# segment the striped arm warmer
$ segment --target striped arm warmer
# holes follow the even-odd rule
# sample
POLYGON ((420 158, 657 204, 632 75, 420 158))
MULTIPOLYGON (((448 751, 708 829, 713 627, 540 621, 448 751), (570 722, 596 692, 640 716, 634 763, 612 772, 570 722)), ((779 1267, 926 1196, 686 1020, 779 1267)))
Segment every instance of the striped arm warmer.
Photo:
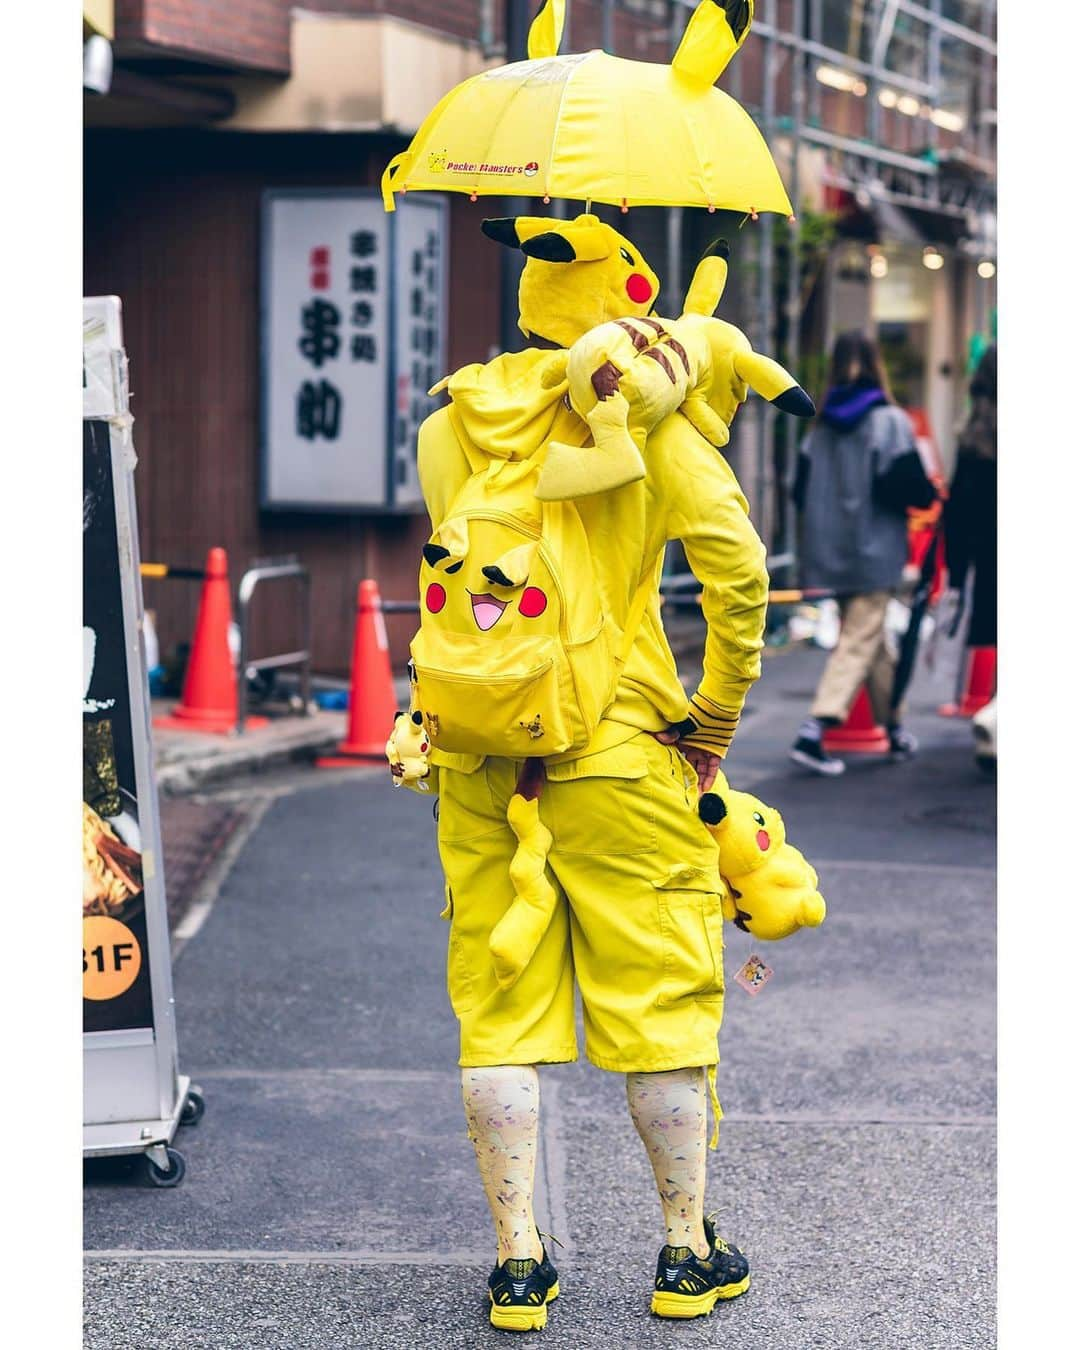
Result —
POLYGON ((683 744, 710 751, 723 758, 726 754, 738 725, 740 712, 723 708, 698 692, 691 696, 688 721, 693 722, 693 729, 681 737, 683 744))

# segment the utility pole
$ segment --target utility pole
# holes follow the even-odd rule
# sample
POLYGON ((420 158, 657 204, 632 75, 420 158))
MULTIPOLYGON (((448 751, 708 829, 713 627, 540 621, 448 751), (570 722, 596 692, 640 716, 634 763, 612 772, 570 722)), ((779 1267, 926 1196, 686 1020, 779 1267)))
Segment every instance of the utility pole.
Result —
MULTIPOLYGON (((520 349, 522 337, 517 326, 518 312, 518 288, 524 260, 519 251, 501 246, 500 344, 502 352, 520 349)), ((506 63, 527 59, 528 32, 531 20, 529 0, 505 0, 506 63)), ((505 212, 510 216, 524 214, 527 209, 526 200, 521 198, 505 198, 505 212)))
POLYGON ((614 0, 602 0, 601 17, 602 22, 601 37, 601 48, 609 54, 614 54, 614 0))

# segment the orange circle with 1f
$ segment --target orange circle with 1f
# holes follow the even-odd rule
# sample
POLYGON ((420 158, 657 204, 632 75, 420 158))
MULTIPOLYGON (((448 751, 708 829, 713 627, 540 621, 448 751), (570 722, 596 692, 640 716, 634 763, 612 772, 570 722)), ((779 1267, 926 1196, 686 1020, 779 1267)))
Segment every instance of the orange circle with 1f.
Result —
POLYGON ((83 920, 83 998, 97 1001, 106 1001, 117 997, 127 991, 137 978, 142 965, 142 952, 137 938, 129 927, 116 919, 104 916, 91 916, 83 920))

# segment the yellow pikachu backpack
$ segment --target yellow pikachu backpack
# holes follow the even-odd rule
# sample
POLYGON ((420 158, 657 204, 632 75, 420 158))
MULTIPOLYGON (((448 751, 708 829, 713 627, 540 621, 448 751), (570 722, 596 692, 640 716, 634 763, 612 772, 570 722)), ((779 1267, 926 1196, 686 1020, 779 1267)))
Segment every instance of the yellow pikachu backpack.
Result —
POLYGON ((530 461, 491 460, 465 482, 424 550, 420 578, 420 627, 412 643, 413 707, 421 712, 433 745, 438 750, 516 758, 545 757, 587 745, 608 706, 648 599, 648 577, 638 586, 625 632, 621 635, 606 621, 588 537, 573 501, 541 502, 535 498, 537 467, 530 461))

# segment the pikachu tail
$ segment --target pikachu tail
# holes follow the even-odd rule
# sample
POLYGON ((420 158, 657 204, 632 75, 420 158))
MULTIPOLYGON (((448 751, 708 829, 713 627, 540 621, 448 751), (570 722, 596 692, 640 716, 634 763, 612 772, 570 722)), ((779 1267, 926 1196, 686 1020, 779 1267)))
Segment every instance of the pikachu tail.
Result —
POLYGON ((736 375, 762 397, 770 401, 781 411, 802 418, 814 417, 816 409, 812 399, 789 372, 777 362, 752 350, 735 352, 734 367, 736 375))
POLYGON ((507 819, 519 843, 510 864, 510 879, 515 891, 515 899, 490 933, 489 949, 499 986, 504 990, 513 986, 532 958, 550 924, 558 903, 557 895, 546 874, 547 857, 554 839, 539 819, 539 802, 536 797, 526 798, 516 791, 508 806, 507 819))
POLYGON ((702 0, 690 18, 681 41, 672 60, 672 68, 675 74, 689 83, 705 89, 713 85, 744 41, 750 30, 754 11, 753 0, 702 0))
POLYGON ((716 239, 708 248, 697 265, 684 302, 683 315, 693 314, 705 317, 712 317, 721 300, 728 279, 730 250, 726 240, 716 239))

